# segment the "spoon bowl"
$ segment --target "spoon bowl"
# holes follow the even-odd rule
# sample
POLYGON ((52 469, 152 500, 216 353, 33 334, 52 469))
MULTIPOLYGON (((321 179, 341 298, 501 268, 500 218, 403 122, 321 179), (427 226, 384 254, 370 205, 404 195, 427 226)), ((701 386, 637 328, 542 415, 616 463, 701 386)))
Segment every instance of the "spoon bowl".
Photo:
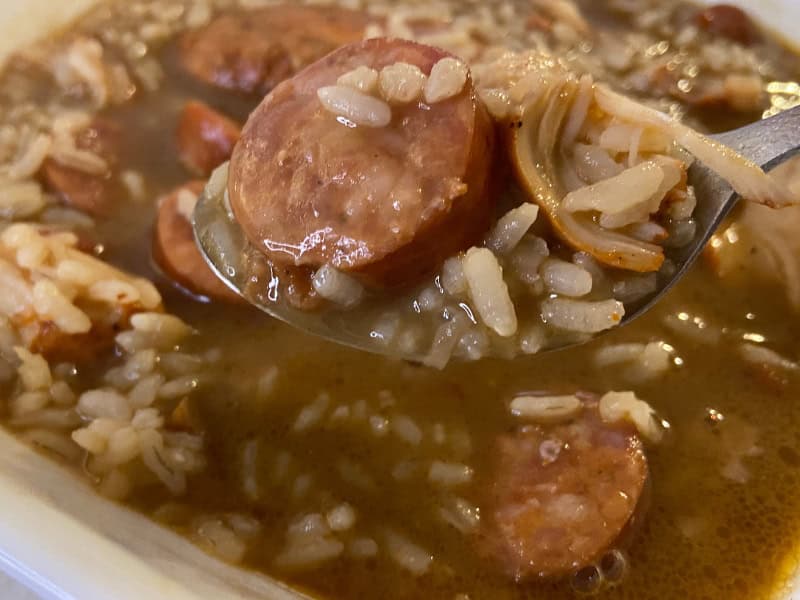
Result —
MULTIPOLYGON (((340 313, 327 311, 313 312, 300 310, 290 305, 283 296, 280 279, 263 255, 252 246, 236 222, 224 195, 213 197, 204 192, 199 196, 193 215, 193 227, 196 241, 208 265, 227 286, 257 308, 271 316, 309 334, 343 345, 370 352, 398 356, 368 332, 358 330, 340 313)), ((421 361, 424 357, 414 355, 400 357, 421 361)))
MULTIPOLYGON (((208 265, 226 285, 260 310, 309 334, 364 351, 424 363, 429 362, 429 356, 412 350, 406 351, 386 343, 381 333, 367 324, 375 321, 363 317, 380 312, 367 301, 355 311, 344 309, 320 311, 305 311, 294 307, 286 300, 280 279, 264 256, 251 245, 235 219, 224 191, 212 197, 206 189, 199 197, 193 216, 193 227, 196 241, 208 265)), ((727 183, 701 163, 696 162, 689 171, 689 183, 694 187, 698 201, 694 216, 696 227, 693 240, 682 248, 666 250, 666 256, 675 267, 670 272, 660 272, 657 291, 637 302, 625 304, 626 313, 619 326, 628 324, 652 308, 690 269, 713 234, 735 206, 739 197, 727 183)), ((730 147, 768 171, 800 153, 800 106, 776 116, 736 130, 713 136, 716 141, 730 147)), ((601 334, 564 339, 543 348, 541 352, 556 350, 584 343, 601 334)))

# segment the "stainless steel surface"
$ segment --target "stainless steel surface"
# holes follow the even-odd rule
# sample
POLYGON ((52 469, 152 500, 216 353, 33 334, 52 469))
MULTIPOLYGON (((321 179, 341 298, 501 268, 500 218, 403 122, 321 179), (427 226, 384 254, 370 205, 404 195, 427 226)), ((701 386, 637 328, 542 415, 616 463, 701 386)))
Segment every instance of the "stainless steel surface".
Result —
MULTIPOLYGON (((301 330, 322 338, 344 345, 374 353, 399 356, 390 351, 367 331, 354 329, 346 311, 328 312, 312 312, 295 309, 285 301, 281 281, 261 254, 249 244, 225 202, 224 196, 212 198, 204 192, 199 197, 193 216, 193 226, 195 238, 208 265, 226 285, 262 311, 301 330)), ((425 357, 414 355, 400 357, 421 362, 425 357)))
MULTIPOLYGON (((358 329, 346 311, 326 312, 308 312, 293 308, 283 298, 280 282, 262 255, 249 244, 233 216, 223 197, 210 198, 204 192, 198 201, 194 214, 193 225, 196 239, 203 255, 210 267, 228 286, 265 313, 311 334, 342 344, 370 352, 397 356, 366 329, 358 329)), ((666 257, 677 267, 670 277, 660 277, 658 291, 636 304, 626 304, 626 314, 620 326, 628 324, 649 310, 676 284, 695 262, 706 243, 736 204, 738 197, 728 184, 702 164, 696 162, 689 171, 689 181, 695 188, 698 203, 694 216, 697 226, 695 238, 688 246, 675 250, 665 250, 666 257)), ((800 141, 800 106, 777 116, 713 137, 769 170, 798 153, 800 141)), ((402 355, 406 359, 424 363, 423 355, 402 355)), ((569 345, 547 347, 544 351, 562 349, 569 345)))
MULTIPOLYGON (((666 252, 667 256, 677 267, 673 276, 659 283, 659 289, 655 294, 635 305, 626 305, 626 313, 621 325, 629 323, 643 314, 653 306, 681 279, 696 261, 706 244, 738 202, 739 197, 727 183, 701 163, 697 162, 689 170, 689 183, 694 186, 698 203, 694 215, 697 226, 696 238, 688 245, 673 252, 666 252)), ((732 131, 713 136, 714 139, 730 147, 768 171, 773 169, 800 152, 800 106, 775 116, 732 131)))

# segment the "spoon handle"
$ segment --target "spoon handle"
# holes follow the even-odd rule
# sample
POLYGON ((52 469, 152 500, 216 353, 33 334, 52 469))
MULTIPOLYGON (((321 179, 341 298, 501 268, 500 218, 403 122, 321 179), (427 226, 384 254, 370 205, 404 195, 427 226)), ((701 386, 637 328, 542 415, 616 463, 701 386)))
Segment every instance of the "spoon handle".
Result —
MULTIPOLYGON (((800 151, 800 106, 741 128, 713 136, 715 140, 729 146, 767 171, 800 151)), ((739 199, 729 184, 703 165, 693 165, 690 175, 698 198, 705 198, 704 202, 699 202, 694 215, 699 230, 706 234, 696 239, 696 245, 690 246, 689 253, 683 258, 691 261, 733 208, 739 199)))
POLYGON ((796 153, 800 143, 800 105, 770 118, 759 121, 741 128, 713 136, 718 141, 732 148, 766 170, 770 170, 776 160, 789 158, 784 156, 793 149, 796 153))
MULTIPOLYGON (((631 321, 647 311, 689 270, 711 237, 737 203, 738 197, 729 184, 701 163, 696 163, 690 168, 689 177, 699 200, 694 215, 697 233, 693 242, 671 254, 670 258, 677 266, 677 270, 661 286, 659 292, 625 315, 625 322, 631 321)), ((778 115, 741 128, 713 136, 715 140, 730 147, 768 171, 779 163, 800 152, 800 107, 796 107, 778 115)))

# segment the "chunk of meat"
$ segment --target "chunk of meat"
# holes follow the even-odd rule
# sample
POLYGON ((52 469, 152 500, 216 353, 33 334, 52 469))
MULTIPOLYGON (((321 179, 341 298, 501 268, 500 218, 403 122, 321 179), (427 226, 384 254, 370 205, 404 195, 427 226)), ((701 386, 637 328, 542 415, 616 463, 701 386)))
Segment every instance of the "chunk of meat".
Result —
POLYGON ((189 216, 198 195, 202 192, 204 185, 203 181, 191 181, 160 199, 153 240, 153 255, 156 262, 168 277, 184 289, 205 299, 236 303, 242 302, 239 296, 229 289, 209 268, 196 245, 189 216))
POLYGON ((724 81, 714 82, 708 86, 700 87, 689 94, 673 94, 678 98, 684 100, 693 106, 707 110, 731 110, 741 112, 755 112, 760 108, 763 96, 762 86, 758 78, 737 78, 728 77, 724 81))
MULTIPOLYGON (((204 181, 194 180, 179 187, 160 199, 154 232, 152 250, 153 258, 163 272, 183 290, 204 301, 211 300, 236 304, 245 304, 241 297, 226 286, 208 266, 196 245, 190 220, 190 215, 197 197, 203 191, 204 181)), ((274 268, 272 275, 278 278, 281 284, 281 292, 291 305, 302 310, 314 310, 322 306, 322 301, 311 285, 311 270, 295 267, 274 268)))
POLYGON ((338 47, 362 39, 368 20, 365 14, 336 7, 321 7, 284 4, 236 14, 225 14, 215 19, 205 27, 184 34, 180 42, 180 59, 185 69, 199 80, 218 87, 250 93, 264 94, 302 68, 338 47))
POLYGON ((378 38, 343 47, 277 87, 252 114, 232 155, 228 189, 234 214, 250 241, 276 264, 317 268, 324 264, 360 276, 365 283, 381 287, 404 285, 430 272, 447 257, 477 242, 489 226, 492 210, 489 182, 494 142, 493 124, 476 97, 470 77, 458 95, 430 105, 417 101, 394 107, 391 122, 385 127, 361 127, 335 116, 323 107, 316 93, 320 87, 334 85, 339 76, 363 65, 377 70, 400 61, 416 65, 427 75, 435 63, 450 54, 438 49, 402 40, 378 38))
POLYGON ((53 362, 91 363, 112 349, 118 332, 129 328, 131 318, 138 312, 163 312, 161 297, 149 281, 123 272, 79 249, 80 239, 73 233, 22 223, 8 225, 0 237, 0 275, 5 293, 12 299, 4 303, 0 310, 18 332, 21 345, 53 362), (24 260, 22 249, 34 249, 41 261, 24 260))
POLYGON ((724 37, 744 45, 751 45, 759 41, 761 37, 758 28, 746 13, 741 9, 735 6, 727 4, 717 4, 698 12, 695 18, 695 22, 698 27, 714 35, 724 37))
POLYGON ((52 363, 67 362, 83 365, 89 364, 105 355, 115 347, 115 335, 129 326, 130 317, 137 311, 127 310, 112 311, 100 310, 99 306, 97 311, 87 311, 92 321, 92 328, 88 333, 67 335, 63 332, 51 321, 39 321, 28 325, 31 338, 29 345, 31 351, 40 354, 52 363))
POLYGON ((620 424, 608 425, 600 419, 596 400, 585 400, 580 415, 568 422, 549 426, 530 425, 499 439, 496 448, 497 459, 487 506, 487 525, 481 537, 482 547, 516 579, 564 576, 590 565, 610 549, 632 519, 648 478, 648 467, 641 443, 631 427, 620 424))
POLYGON ((188 397, 183 397, 169 414, 165 424, 167 428, 172 431, 195 432, 199 431, 199 425, 193 411, 188 397))
MULTIPOLYGON (((134 307, 124 306, 111 310, 100 304, 83 303, 82 308, 90 318, 93 326, 88 333, 67 335, 52 321, 39 319, 27 316, 16 323, 26 330, 29 349, 33 352, 42 355, 53 363, 69 362, 81 365, 90 363, 112 350, 115 345, 115 336, 121 331, 129 327, 130 317, 138 311, 134 307)), ((92 254, 96 241, 86 232, 71 232, 78 238, 75 248, 86 254, 92 254)), ((60 228, 39 227, 40 234, 47 236, 63 233, 60 228)))
POLYGON ((721 109, 746 113, 756 112, 763 108, 764 98, 764 85, 759 75, 751 75, 729 74, 723 77, 710 77, 706 80, 701 79, 690 91, 686 92, 679 87, 681 76, 680 72, 668 69, 666 65, 661 65, 650 71, 650 82, 653 90, 663 94, 668 94, 681 101, 699 109, 713 111, 721 109))
POLYGON ((234 146, 240 135, 240 127, 237 123, 203 103, 198 101, 190 101, 185 105, 179 120, 176 136, 180 160, 189 171, 198 176, 209 176, 215 168, 230 158, 234 146))
POLYGON ((118 152, 120 141, 120 131, 117 125, 105 119, 95 119, 88 127, 76 135, 75 146, 78 150, 91 152, 105 161, 108 167, 107 171, 101 174, 85 171, 73 166, 64 165, 51 158, 47 159, 42 166, 41 175, 46 187, 53 192, 66 204, 94 216, 109 216, 115 200, 123 194, 122 187, 115 173, 119 161, 118 152))

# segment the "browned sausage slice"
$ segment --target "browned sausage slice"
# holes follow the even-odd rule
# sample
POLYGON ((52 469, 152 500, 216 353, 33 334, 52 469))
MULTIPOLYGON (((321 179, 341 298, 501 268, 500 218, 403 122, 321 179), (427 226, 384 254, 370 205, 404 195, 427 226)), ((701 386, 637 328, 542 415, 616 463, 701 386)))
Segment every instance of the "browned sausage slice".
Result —
POLYGON ((566 575, 591 564, 613 545, 633 516, 648 476, 648 467, 641 443, 631 427, 619 424, 610 425, 601 421, 595 400, 585 402, 581 415, 569 423, 547 426, 527 426, 516 433, 500 437, 497 446, 497 460, 488 506, 488 526, 483 539, 485 549, 517 579, 566 575))
POLYGON ((189 171, 200 176, 209 176, 215 168, 230 158, 234 146, 240 135, 240 128, 237 123, 203 103, 198 101, 190 101, 185 106, 180 116, 176 135, 180 160, 189 171))
POLYGON ((106 216, 111 212, 114 199, 122 195, 122 188, 114 174, 118 161, 118 150, 120 134, 119 128, 107 120, 95 119, 92 124, 77 135, 75 141, 76 148, 91 152, 106 161, 109 168, 108 172, 101 174, 88 173, 73 167, 63 165, 52 159, 47 159, 42 166, 41 175, 46 186, 58 195, 63 202, 77 209, 96 216, 106 216))
POLYGON ((341 48, 279 85, 252 114, 233 153, 228 186, 233 212, 251 242, 276 263, 316 268, 325 264, 360 275, 369 284, 392 286, 404 284, 434 269, 443 259, 476 242, 488 227, 492 208, 488 188, 493 146, 493 127, 475 92, 469 77, 459 94, 428 106, 420 101, 393 107, 391 123, 384 127, 359 127, 325 110, 317 95, 319 87, 335 85, 340 76, 362 65, 378 70, 401 61, 414 65, 427 75, 440 59, 451 56, 442 50, 406 41, 378 38, 341 48))
POLYGON ((205 27, 186 33, 180 41, 180 59, 187 71, 200 80, 219 87, 251 93, 265 93, 300 69, 340 46, 361 40, 368 20, 365 14, 340 8, 304 6, 285 4, 237 14, 228 14, 218 17, 205 27))
POLYGON ((202 181, 193 181, 181 186, 160 200, 154 234, 153 249, 153 257, 166 275, 183 288, 194 294, 210 299, 228 302, 241 302, 240 297, 230 290, 211 270, 207 265, 195 243, 191 224, 186 215, 187 208, 180 205, 184 198, 192 199, 202 192, 204 184, 202 181))

